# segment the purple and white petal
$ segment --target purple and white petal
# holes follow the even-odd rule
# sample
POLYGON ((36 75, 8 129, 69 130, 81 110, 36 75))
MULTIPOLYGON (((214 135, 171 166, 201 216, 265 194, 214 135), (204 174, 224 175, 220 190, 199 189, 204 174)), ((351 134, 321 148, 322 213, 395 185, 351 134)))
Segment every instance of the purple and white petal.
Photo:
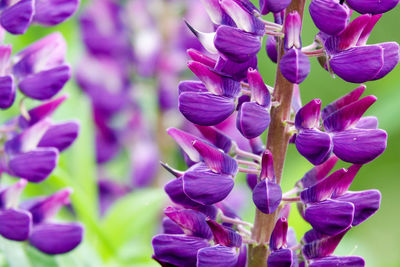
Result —
POLYGON ((295 143, 298 151, 302 155, 314 165, 319 165, 326 161, 330 156, 333 148, 333 143, 330 135, 324 132, 314 129, 304 129, 297 135, 295 143))
POLYGON ((271 119, 268 110, 264 107, 255 102, 247 102, 242 104, 239 110, 236 120, 236 128, 240 131, 242 135, 248 139, 252 139, 257 137, 261 135, 268 127, 271 119))
POLYGON ((257 184, 253 191, 253 201, 256 207, 262 212, 266 214, 270 214, 274 212, 278 207, 281 201, 282 197, 282 192, 281 188, 278 184, 271 182, 266 179, 264 179, 257 184))
POLYGON ((74 121, 62 123, 52 125, 46 132, 40 140, 38 147, 55 147, 61 152, 70 146, 75 141, 78 136, 79 130, 79 123, 74 121))
POLYGON ((235 249, 219 245, 215 245, 217 246, 203 248, 198 251, 197 258, 197 263, 196 267, 207 267, 211 266, 220 267, 235 267, 238 260, 238 255, 235 249))
POLYGON ((280 70, 282 74, 288 81, 292 83, 299 84, 305 80, 309 73, 311 67, 310 62, 307 56, 298 49, 292 47, 288 52, 284 54, 279 63, 280 70))

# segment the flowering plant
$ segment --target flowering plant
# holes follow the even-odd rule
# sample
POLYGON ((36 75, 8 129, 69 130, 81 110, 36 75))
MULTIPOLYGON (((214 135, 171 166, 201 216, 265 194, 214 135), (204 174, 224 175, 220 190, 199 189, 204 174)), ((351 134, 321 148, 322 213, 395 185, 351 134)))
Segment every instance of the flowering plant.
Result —
POLYGON ((399 62, 399 45, 395 42, 367 45, 368 38, 382 14, 394 8, 400 1, 358 1, 312 0, 308 11, 319 32, 311 44, 303 48, 301 35, 305 0, 280 1, 274 0, 260 0, 259 9, 247 0, 202 0, 216 31, 209 33, 199 32, 187 22, 188 26, 206 49, 207 54, 190 48, 188 67, 201 81, 182 81, 179 86, 179 109, 185 118, 195 125, 195 130, 183 131, 172 127, 166 131, 181 147, 189 168, 185 171, 176 170, 167 165, 162 165, 176 178, 165 185, 165 190, 174 205, 164 210, 163 233, 153 237, 154 258, 163 266, 325 266, 365 266, 363 258, 356 256, 334 256, 333 252, 347 232, 367 219, 379 209, 381 198, 379 190, 348 191, 360 168, 380 156, 387 147, 387 133, 379 128, 377 117, 362 116, 377 99, 372 95, 361 98, 366 88, 363 84, 321 109, 321 100, 315 99, 305 105, 301 105, 299 85, 307 78, 310 71, 310 57, 315 57, 326 71, 348 82, 357 84, 382 78, 391 72, 399 62), (246 173, 256 211, 254 224, 240 220, 235 210, 227 205, 226 199, 234 187, 238 173, 246 173), (280 185, 283 178, 283 168, 289 143, 294 144, 300 154, 315 166, 298 181, 292 190, 282 193, 280 185), (257 68, 257 54, 260 50, 264 35, 268 35, 265 47, 271 60, 277 63, 275 86, 267 86, 257 68), (296 203, 301 215, 312 227, 298 243, 287 221, 291 203, 296 203), (242 136, 220 130, 233 122, 242 136), (352 165, 331 172, 339 160, 352 165), (268 13, 274 13, 274 23, 261 17, 268 13), (260 136, 268 129, 265 147, 260 136), (351 21, 351 16, 354 11, 362 14, 351 21), (247 141, 247 150, 243 148, 243 136, 247 141))

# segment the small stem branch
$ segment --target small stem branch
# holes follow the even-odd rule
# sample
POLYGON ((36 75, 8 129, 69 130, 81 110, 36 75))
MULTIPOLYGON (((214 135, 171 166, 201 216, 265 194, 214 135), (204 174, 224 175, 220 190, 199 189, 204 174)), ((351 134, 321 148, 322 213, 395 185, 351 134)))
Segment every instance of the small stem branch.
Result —
POLYGON ((244 165, 255 168, 255 169, 259 169, 259 164, 249 161, 243 160, 236 160, 238 164, 243 165, 244 165))
POLYGON ((254 174, 259 175, 260 173, 260 171, 256 169, 252 169, 242 168, 240 167, 238 168, 239 172, 250 174, 254 174))
POLYGON ((299 202, 301 201, 300 197, 291 197, 293 198, 287 197, 282 197, 282 201, 289 202, 299 202))
POLYGON ((222 214, 221 213, 220 218, 222 222, 234 224, 247 226, 251 228, 253 227, 253 224, 252 224, 248 222, 243 221, 239 219, 236 219, 228 217, 222 214))
POLYGON ((295 187, 295 188, 292 189, 282 194, 282 197, 285 198, 298 193, 299 191, 299 189, 295 187))
POLYGON ((240 149, 241 148, 236 147, 235 151, 236 155, 246 158, 249 158, 254 160, 258 162, 261 162, 261 157, 257 155, 250 152, 245 151, 240 149))

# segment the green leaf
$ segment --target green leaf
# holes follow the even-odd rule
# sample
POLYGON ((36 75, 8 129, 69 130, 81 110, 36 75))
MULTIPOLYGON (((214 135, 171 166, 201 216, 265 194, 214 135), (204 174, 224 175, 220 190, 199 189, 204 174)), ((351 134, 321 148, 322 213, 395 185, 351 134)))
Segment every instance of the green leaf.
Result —
POLYGON ((101 227, 102 232, 106 233, 108 239, 111 243, 117 254, 116 256, 123 262, 130 262, 135 263, 139 261, 148 261, 152 256, 151 239, 160 223, 161 210, 165 201, 166 197, 164 193, 161 189, 145 189, 143 190, 134 192, 117 201, 109 211, 104 220, 101 227))

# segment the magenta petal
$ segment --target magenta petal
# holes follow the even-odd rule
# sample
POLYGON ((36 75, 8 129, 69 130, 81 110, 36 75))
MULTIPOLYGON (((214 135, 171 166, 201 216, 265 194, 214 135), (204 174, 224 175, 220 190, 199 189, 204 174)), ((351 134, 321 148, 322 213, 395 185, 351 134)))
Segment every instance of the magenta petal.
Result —
POLYGON ((368 190, 364 191, 354 192, 349 192, 339 197, 335 198, 336 200, 349 202, 353 204, 355 208, 354 215, 354 219, 352 223, 353 227, 354 226, 358 225, 367 219, 375 213, 379 209, 381 201, 381 193, 377 190, 368 190))
POLYGON ((205 171, 201 172, 197 171, 192 171, 190 172, 186 172, 182 179, 183 179, 183 188, 184 192, 188 197, 194 201, 204 205, 210 205, 221 201, 226 198, 233 188, 234 184, 234 181, 232 177, 227 175, 221 174, 217 174, 210 171, 205 171))
POLYGON ((362 166, 363 165, 354 164, 348 168, 340 179, 336 184, 333 196, 336 197, 343 195, 349 188, 355 177, 362 166))
POLYGON ((194 61, 200 62, 201 63, 209 67, 214 68, 216 64, 216 60, 207 56, 201 52, 195 49, 190 48, 187 51, 188 56, 194 61))
POLYGON ((383 14, 378 14, 380 15, 375 15, 371 16, 369 23, 366 25, 364 29, 357 42, 357 46, 367 45, 366 44, 367 42, 371 32, 378 21, 379 21, 383 14))
POLYGON ((2 10, 0 17, 0 23, 3 28, 9 32, 13 34, 21 34, 25 33, 29 26, 31 22, 34 11, 33 6, 33 0, 21 0, 15 4, 2 10))
POLYGON ((0 210, 0 235, 8 239, 18 241, 23 241, 27 240, 30 234, 31 227, 32 221, 31 223, 32 218, 29 212, 23 210, 9 209, 0 210))
MULTIPOLYGON (((277 13, 287 8, 291 2, 293 0, 265 0, 263 1, 265 6, 264 8, 265 10, 265 8, 271 12, 276 13, 277 13)), ((263 9, 261 4, 259 8, 263 9)))
POLYGON ((267 109, 255 102, 247 102, 242 104, 239 110, 236 120, 236 128, 240 131, 242 135, 248 139, 252 139, 257 137, 261 135, 265 131, 269 125, 270 121, 270 115, 267 109))
POLYGON ((314 167, 303 176, 299 183, 303 188, 307 188, 312 186, 313 185, 314 185, 326 177, 333 168, 337 162, 339 160, 338 159, 335 155, 331 155, 329 159, 323 163, 314 167))
POLYGON ((267 87, 264 82, 262 77, 259 72, 255 69, 251 68, 249 68, 247 73, 247 77, 251 92, 252 96, 257 103, 262 106, 267 107, 270 105, 271 97, 270 93, 267 87))
POLYGON ((217 48, 218 52, 222 54, 226 58, 233 61, 238 62, 245 62, 249 60, 258 53, 261 48, 261 41, 259 36, 246 32, 237 28, 222 25, 218 27, 214 40, 215 47, 217 48))
POLYGON ((54 111, 58 108, 58 106, 62 103, 67 99, 67 98, 66 94, 62 96, 44 103, 28 111, 29 116, 31 120, 28 120, 22 116, 19 117, 19 121, 18 122, 20 127, 24 129, 29 127, 41 120, 47 117, 52 115, 54 111))
POLYGON ((362 83, 368 81, 373 80, 376 76, 381 70, 384 64, 384 49, 377 45, 354 47, 347 50, 334 55, 329 62, 330 66, 334 73, 344 80, 348 82, 357 83, 362 83))
POLYGON ((152 239, 152 244, 154 251, 155 256, 157 260, 170 264, 174 266, 196 266, 197 256, 198 250, 210 246, 207 240, 200 238, 192 236, 180 235, 172 235, 163 234, 157 235, 152 239))
POLYGON ((333 113, 346 106, 352 103, 357 101, 361 96, 365 90, 366 89, 366 85, 362 85, 360 86, 349 93, 343 96, 331 103, 324 107, 323 111, 322 109, 321 116, 323 120, 324 120, 333 113))
POLYGON ((207 140, 217 147, 221 149, 227 154, 230 150, 232 145, 232 142, 231 138, 226 135, 215 127, 206 126, 196 125, 196 127, 207 140))
POLYGON ((267 179, 274 182, 276 177, 275 178, 275 173, 273 165, 273 157, 271 151, 270 151, 267 149, 263 151, 261 165, 260 180, 262 180, 267 179))
POLYGON ((233 229, 222 225, 213 220, 208 219, 207 222, 213 234, 215 243, 226 247, 241 247, 242 243, 242 236, 239 234, 233 229))
POLYGON ((163 233, 166 234, 184 234, 184 232, 180 227, 179 225, 169 218, 165 217, 167 218, 163 218, 162 223, 163 233))
POLYGON ((340 233, 346 229, 352 224, 354 216, 355 207, 352 203, 333 200, 326 200, 319 203, 313 204, 306 208, 305 213, 305 220, 310 223, 315 230, 323 234, 332 236, 340 233))
POLYGON ((235 104, 233 98, 223 97, 225 96, 219 96, 208 93, 199 93, 188 92, 182 93, 179 97, 179 109, 184 116, 190 121, 196 124, 207 126, 215 125, 223 121, 231 115, 235 109, 235 104))
POLYGON ((287 238, 288 224, 286 218, 282 217, 277 220, 274 229, 271 235, 270 240, 269 246, 272 251, 280 249, 286 247, 287 243, 287 238))
POLYGON ((280 70, 282 74, 286 79, 292 83, 299 84, 305 80, 308 75, 310 71, 311 66, 308 57, 304 54, 298 49, 293 48, 284 54, 279 63, 280 70))
POLYGON ((333 148, 333 144, 330 135, 324 132, 314 129, 304 129, 297 135, 295 143, 298 151, 302 155, 313 164, 317 165, 321 164, 328 159, 331 153, 333 148))
POLYGON ((389 42, 387 43, 382 43, 378 45, 382 48, 383 48, 384 59, 384 63, 382 68, 378 74, 374 77, 374 81, 382 78, 385 76, 395 68, 399 62, 400 58, 399 53, 399 44, 395 42, 389 42))
POLYGON ((257 184, 253 191, 253 201, 255 205, 260 211, 264 213, 269 214, 273 213, 278 207, 281 201, 282 197, 282 193, 281 188, 278 184, 271 182, 266 179, 264 179, 257 184))
POLYGON ((238 256, 235 249, 219 245, 215 245, 217 246, 203 248, 198 251, 197 258, 197 263, 196 267, 211 267, 209 266, 218 267, 235 267, 238 260, 238 256))
POLYGON ((10 107, 11 107, 14 102, 16 94, 16 88, 15 88, 13 76, 9 75, 5 76, 0 77, 0 108, 2 109, 6 109, 10 107))
POLYGON ((169 207, 164 210, 164 214, 167 216, 182 228, 188 231, 186 234, 190 233, 191 235, 207 239, 212 239, 212 233, 206 221, 206 217, 204 214, 194 210, 188 209, 180 209, 172 207, 169 207))
POLYGON ((197 150, 193 147, 193 142, 199 139, 199 138, 193 135, 181 130, 174 128, 169 128, 168 127, 167 132, 175 141, 181 148, 190 158, 191 160, 195 162, 199 162, 201 160, 200 155, 197 150))
POLYGON ((235 159, 234 159, 227 154, 214 147, 203 142, 199 140, 193 141, 193 147, 198 151, 206 165, 213 171, 219 173, 235 176, 238 170, 238 165, 235 159))
POLYGON ((35 0, 35 13, 33 19, 36 22, 47 26, 51 26, 56 25, 64 21, 71 16, 72 16, 77 9, 79 5, 79 0, 35 0))
POLYGON ((387 144, 387 134, 384 130, 376 129, 352 129, 337 133, 333 137, 333 151, 336 156, 344 161, 356 164, 364 164, 371 161, 376 158, 383 153, 386 148, 387 144))
POLYGON ((302 107, 296 114, 295 121, 295 125, 297 129, 308 129, 315 128, 319 127, 319 123, 321 108, 321 100, 319 99, 314 99, 302 107))
POLYGON ((60 152, 64 150, 70 146, 75 141, 78 136, 79 130, 79 123, 71 121, 72 122, 61 123, 53 125, 49 128, 39 142, 38 147, 53 147, 57 148, 60 152))
POLYGON ((28 181, 37 183, 43 180, 48 177, 57 165, 58 159, 58 153, 57 149, 53 148, 39 148, 34 150, 27 152, 14 155, 10 160, 8 164, 10 170, 12 175, 27 179, 28 181))
POLYGON ((266 46, 266 51, 268 56, 272 62, 277 63, 278 54, 277 47, 277 43, 275 37, 273 36, 268 35, 267 37, 266 46))
POLYGON ((20 81, 18 85, 21 91, 28 97, 40 100, 46 100, 51 98, 59 92, 63 87, 65 83, 69 80, 71 75, 69 66, 65 65, 51 69, 43 71, 26 77, 20 81))
POLYGON ((178 86, 178 90, 179 96, 181 93, 188 92, 208 92, 208 91, 205 86, 201 81, 181 81, 178 86))
POLYGON ((343 237, 347 232, 350 228, 349 228, 336 235, 332 236, 325 235, 313 229, 305 233, 303 240, 304 240, 303 252, 304 256, 308 259, 325 257, 332 254, 343 237))
POLYGON ((359 120, 369 107, 376 102, 377 98, 371 95, 363 98, 348 105, 332 113, 326 118, 324 120, 324 127, 326 131, 331 132, 338 132, 343 131, 349 128, 359 121, 359 120))
POLYGON ((61 254, 66 253, 74 249, 81 243, 83 236, 84 229, 82 225, 77 223, 62 224, 50 223, 45 223, 37 225, 33 228, 32 233, 29 239, 30 244, 35 247, 39 250, 47 254, 61 254))

